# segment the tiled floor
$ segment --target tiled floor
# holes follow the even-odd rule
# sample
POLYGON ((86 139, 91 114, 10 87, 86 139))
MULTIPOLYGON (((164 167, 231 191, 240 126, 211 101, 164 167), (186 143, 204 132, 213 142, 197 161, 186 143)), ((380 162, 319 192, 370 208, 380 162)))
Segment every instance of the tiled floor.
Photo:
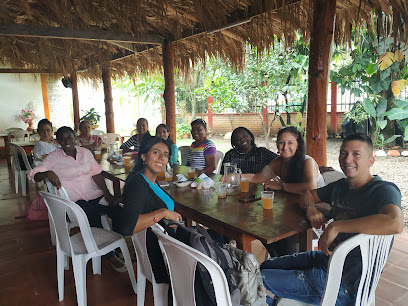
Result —
MULTIPOLYGON (((55 268, 56 264, 55 248, 50 244, 48 222, 42 221, 28 223, 14 217, 24 214, 31 199, 35 197, 36 193, 35 185, 30 183, 28 197, 23 197, 15 193, 13 177, 4 159, 0 159, 0 305, 76 305, 76 296, 72 270, 65 272, 65 300, 59 304, 58 299, 55 268)), ((399 305, 408 305, 408 232, 396 235, 393 247, 376 292, 376 306, 399 305)), ((102 266, 102 275, 92 275, 89 264, 88 266, 87 281, 88 305, 136 305, 136 296, 133 292, 127 273, 118 273, 103 259, 102 266)), ((147 286, 145 305, 153 305, 151 286, 147 286)), ((260 251, 257 257, 259 259, 263 258, 262 251, 258 244, 254 243, 254 247, 260 251)))

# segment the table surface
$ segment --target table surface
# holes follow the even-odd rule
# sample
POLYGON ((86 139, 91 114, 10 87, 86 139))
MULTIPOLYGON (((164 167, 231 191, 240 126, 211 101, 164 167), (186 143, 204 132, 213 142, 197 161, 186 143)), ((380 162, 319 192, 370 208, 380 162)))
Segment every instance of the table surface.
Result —
MULTIPOLYGON (((237 241, 238 246, 247 251, 251 250, 250 241, 257 239, 264 243, 271 243, 296 234, 300 233, 299 241, 302 242, 300 248, 303 250, 310 250, 311 241, 310 224, 306 221, 304 212, 299 207, 298 202, 299 196, 283 192, 276 192, 272 210, 265 210, 263 209, 261 200, 245 203, 240 202, 238 198, 254 194, 260 195, 264 186, 257 184, 250 184, 250 193, 241 193, 237 189, 234 195, 229 195, 224 199, 218 199, 218 195, 213 187, 207 192, 203 190, 198 190, 189 186, 180 188, 171 183, 169 187, 164 188, 175 202, 175 210, 181 214, 185 218, 193 220, 206 226, 217 232, 237 241)), ((178 173, 186 174, 188 167, 182 166, 174 166, 174 175, 178 173)), ((215 182, 219 181, 221 175, 215 175, 211 177, 215 182)), ((118 178, 125 180, 128 174, 118 174, 118 178)))
POLYGON ((9 142, 19 146, 24 147, 29 146, 33 146, 38 142, 36 141, 17 141, 13 142, 9 142))

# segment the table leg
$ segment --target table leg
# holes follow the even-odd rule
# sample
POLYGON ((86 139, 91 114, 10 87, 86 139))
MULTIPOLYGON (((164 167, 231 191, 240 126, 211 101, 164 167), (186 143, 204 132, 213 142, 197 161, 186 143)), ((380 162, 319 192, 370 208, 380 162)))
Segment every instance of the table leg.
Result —
POLYGON ((313 231, 311 228, 299 233, 299 250, 300 252, 311 251, 312 249, 313 231))
POLYGON ((250 253, 252 252, 252 244, 251 244, 254 239, 254 238, 251 237, 244 234, 242 234, 240 238, 241 241, 237 240, 237 248, 241 249, 250 253))

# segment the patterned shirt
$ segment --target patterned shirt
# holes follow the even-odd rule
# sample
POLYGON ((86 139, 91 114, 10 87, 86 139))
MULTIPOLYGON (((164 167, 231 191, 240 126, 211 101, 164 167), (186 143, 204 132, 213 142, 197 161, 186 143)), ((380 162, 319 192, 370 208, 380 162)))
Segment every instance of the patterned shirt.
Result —
POLYGON ((100 137, 97 135, 91 135, 90 139, 88 140, 87 140, 80 135, 77 139, 80 146, 93 144, 94 143, 96 142, 100 144, 101 143, 102 143, 101 137, 100 137))
MULTIPOLYGON (((236 163, 243 173, 253 173, 255 174, 259 172, 275 158, 279 155, 263 147, 253 147, 248 153, 244 154, 239 153, 235 148, 230 150, 226 153, 222 163, 236 163)), ((223 175, 225 170, 221 167, 220 173, 223 175)))
POLYGON ((187 164, 191 167, 199 169, 197 170, 202 170, 206 167, 205 156, 211 155, 215 155, 216 153, 216 148, 214 144, 211 140, 205 139, 201 144, 197 146, 195 141, 191 144, 189 153, 187 159, 187 164))
POLYGON ((139 151, 139 147, 140 145, 138 139, 139 135, 137 134, 132 136, 127 140, 127 141, 122 144, 120 148, 125 148, 130 149, 133 145, 134 149, 132 150, 136 151, 139 151))

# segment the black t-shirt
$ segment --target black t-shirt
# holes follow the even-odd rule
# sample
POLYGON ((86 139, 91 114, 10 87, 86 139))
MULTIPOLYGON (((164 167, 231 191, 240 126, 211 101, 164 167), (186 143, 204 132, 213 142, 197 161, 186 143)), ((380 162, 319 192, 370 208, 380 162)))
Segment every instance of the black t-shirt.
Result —
MULTIPOLYGON (((397 186, 393 183, 384 181, 378 176, 374 176, 372 180, 365 185, 358 189, 350 189, 346 178, 337 181, 317 190, 318 197, 323 202, 329 203, 331 206, 330 215, 335 221, 355 219, 376 214, 378 214, 383 207, 389 204, 394 204, 401 208, 401 193, 397 186)), ((347 290, 354 294, 356 293, 361 275, 361 253, 359 247, 350 252, 346 259, 345 265, 343 271, 342 281, 347 290)), ((332 251, 337 245, 355 234, 344 233, 340 233, 328 248, 332 251)))
MULTIPOLYGON (((227 152, 223 160, 223 163, 231 162, 232 163, 237 163, 238 167, 241 169, 242 173, 253 173, 255 174, 262 171, 263 168, 267 165, 275 158, 279 155, 263 147, 253 147, 248 153, 244 154, 240 154, 237 149, 232 149, 227 152)), ((223 175, 225 170, 221 167, 220 173, 223 175)))
MULTIPOLYGON (((123 207, 119 211, 113 221, 113 229, 124 236, 128 236, 132 235, 138 219, 139 215, 144 214, 163 208, 167 208, 166 204, 156 195, 140 173, 131 176, 126 182, 122 199, 123 207)), ((162 256, 156 235, 148 227, 146 237, 147 251, 154 275, 157 283, 169 283, 167 271, 162 256)))

